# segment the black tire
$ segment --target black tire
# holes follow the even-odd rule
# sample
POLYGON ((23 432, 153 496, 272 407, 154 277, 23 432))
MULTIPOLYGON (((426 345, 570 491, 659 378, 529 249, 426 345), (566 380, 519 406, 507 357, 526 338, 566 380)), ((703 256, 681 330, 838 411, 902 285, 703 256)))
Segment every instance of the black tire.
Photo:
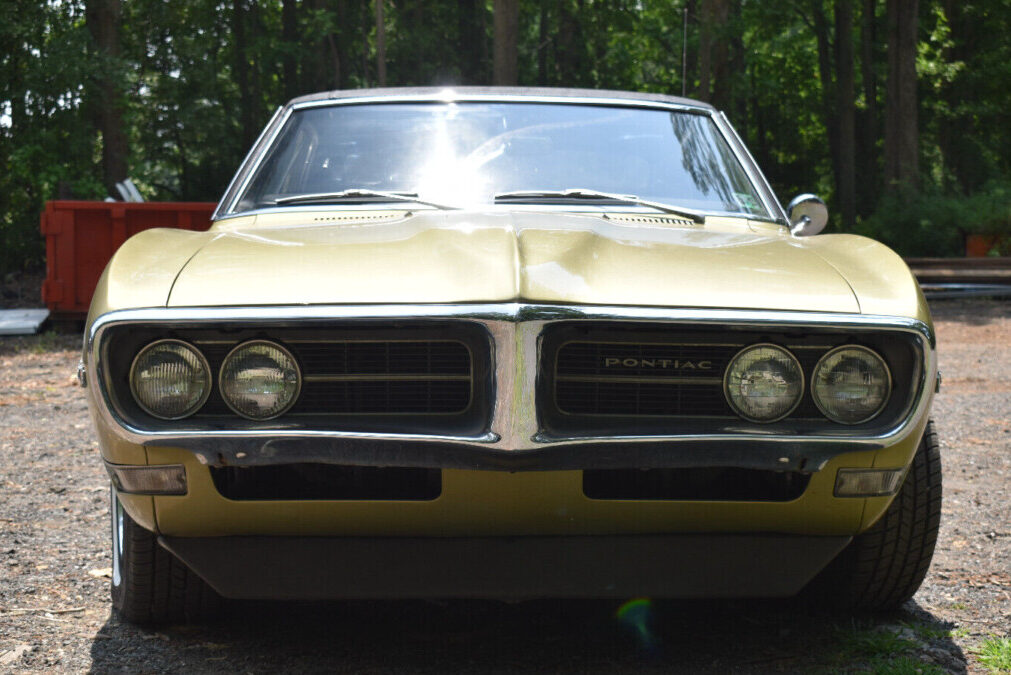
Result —
POLYGON ((843 609, 877 611, 896 609, 913 596, 923 581, 931 561, 939 529, 942 498, 941 460, 938 440, 932 420, 928 425, 900 491, 879 521, 864 533, 857 535, 847 547, 812 583, 813 599, 827 602, 832 606, 843 609))
POLYGON ((123 508, 113 487, 111 494, 113 571, 110 589, 113 607, 123 619, 136 624, 155 624, 191 622, 209 618, 219 606, 220 598, 205 582, 174 556, 158 544, 156 535, 137 524, 123 508))

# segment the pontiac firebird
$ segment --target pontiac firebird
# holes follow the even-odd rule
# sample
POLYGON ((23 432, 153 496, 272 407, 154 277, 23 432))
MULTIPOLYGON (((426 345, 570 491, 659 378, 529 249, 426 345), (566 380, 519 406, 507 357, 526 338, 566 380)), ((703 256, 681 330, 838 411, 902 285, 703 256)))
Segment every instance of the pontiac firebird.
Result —
POLYGON ((847 234, 819 234, 828 216, 820 199, 803 194, 784 209, 725 116, 704 103, 659 95, 601 91, 460 88, 329 92, 296 99, 278 110, 226 189, 207 233, 154 228, 132 238, 114 255, 97 287, 87 324, 81 373, 112 487, 112 604, 129 621, 192 620, 224 598, 782 597, 804 593, 839 606, 889 609, 913 596, 929 565, 938 529, 941 492, 939 446, 927 416, 937 380, 934 334, 925 300, 903 260, 878 242, 847 234))

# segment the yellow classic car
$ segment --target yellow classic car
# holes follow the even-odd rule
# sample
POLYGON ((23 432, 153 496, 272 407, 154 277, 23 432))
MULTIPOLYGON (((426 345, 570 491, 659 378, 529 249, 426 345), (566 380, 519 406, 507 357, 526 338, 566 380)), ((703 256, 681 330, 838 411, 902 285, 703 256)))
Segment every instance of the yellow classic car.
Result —
POLYGON ((804 593, 836 606, 893 608, 910 598, 924 578, 937 537, 941 495, 940 456, 928 415, 938 378, 931 318, 918 285, 901 258, 881 244, 851 234, 823 234, 828 212, 817 197, 801 194, 785 211, 725 116, 705 103, 655 94, 555 89, 435 88, 327 92, 295 99, 278 110, 226 189, 209 232, 153 229, 122 245, 99 282, 87 323, 81 373, 112 487, 112 604, 128 621, 193 620, 224 598, 784 597, 804 593))

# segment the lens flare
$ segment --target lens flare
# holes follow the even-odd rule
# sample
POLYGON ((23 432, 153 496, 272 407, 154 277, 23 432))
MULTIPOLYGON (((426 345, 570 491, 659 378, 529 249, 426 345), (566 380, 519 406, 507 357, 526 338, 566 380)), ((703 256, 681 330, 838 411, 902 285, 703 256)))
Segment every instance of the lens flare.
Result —
POLYGON ((638 642, 640 647, 648 652, 654 652, 658 645, 658 641, 652 630, 653 609, 652 602, 649 598, 634 598, 626 602, 618 608, 615 615, 620 624, 632 632, 638 642))

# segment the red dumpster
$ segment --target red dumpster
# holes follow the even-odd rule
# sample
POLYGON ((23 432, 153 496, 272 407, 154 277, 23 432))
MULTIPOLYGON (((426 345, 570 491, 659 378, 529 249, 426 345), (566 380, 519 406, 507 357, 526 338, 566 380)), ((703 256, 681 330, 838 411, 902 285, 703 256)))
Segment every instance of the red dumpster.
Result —
POLYGON ((119 246, 129 237, 143 230, 160 227, 205 231, 210 225, 210 217, 217 204, 197 202, 153 202, 147 203, 76 201, 48 201, 40 219, 40 229, 46 240, 47 275, 42 288, 42 298, 53 315, 69 318, 79 318, 87 313, 94 290, 104 268, 119 246))

